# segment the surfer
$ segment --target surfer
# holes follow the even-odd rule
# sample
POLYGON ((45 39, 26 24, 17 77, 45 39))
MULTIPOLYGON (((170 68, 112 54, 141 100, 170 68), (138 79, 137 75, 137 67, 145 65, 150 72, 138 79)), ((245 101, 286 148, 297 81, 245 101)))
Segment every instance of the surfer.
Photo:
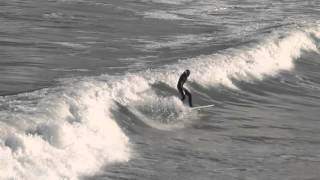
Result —
POLYGON ((177 85, 178 90, 181 95, 181 100, 184 101, 185 97, 186 94, 188 97, 189 102, 189 106, 192 107, 192 97, 190 92, 185 88, 183 86, 190 74, 190 70, 186 69, 180 77, 177 85))

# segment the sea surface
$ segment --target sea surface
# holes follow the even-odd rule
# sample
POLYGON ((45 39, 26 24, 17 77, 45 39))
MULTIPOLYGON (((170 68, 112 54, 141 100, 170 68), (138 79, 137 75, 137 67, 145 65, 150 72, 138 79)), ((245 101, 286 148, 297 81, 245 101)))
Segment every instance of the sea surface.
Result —
POLYGON ((320 180, 320 0, 0 0, 0 180, 201 180, 320 180), (185 86, 192 92, 194 106, 214 104, 214 107, 197 110, 191 110, 186 103, 181 101, 176 86, 179 77, 186 68, 192 72, 185 86))

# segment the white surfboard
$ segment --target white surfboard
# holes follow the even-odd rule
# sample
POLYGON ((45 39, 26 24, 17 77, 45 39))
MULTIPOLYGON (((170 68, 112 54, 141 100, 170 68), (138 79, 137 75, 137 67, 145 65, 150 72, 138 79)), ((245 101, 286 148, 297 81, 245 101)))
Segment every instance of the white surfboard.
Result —
POLYGON ((194 107, 191 108, 191 110, 197 110, 205 108, 213 107, 215 105, 213 104, 209 105, 206 105, 194 107))

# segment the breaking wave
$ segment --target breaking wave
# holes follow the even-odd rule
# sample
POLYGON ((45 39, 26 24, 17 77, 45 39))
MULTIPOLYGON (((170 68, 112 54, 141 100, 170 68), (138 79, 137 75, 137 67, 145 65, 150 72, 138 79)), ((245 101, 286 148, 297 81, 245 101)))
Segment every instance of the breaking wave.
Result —
POLYGON ((184 127, 193 121, 198 114, 191 111, 178 99, 176 89, 176 82, 180 74, 186 69, 191 69, 190 80, 206 88, 214 86, 224 86, 234 89, 238 89, 234 82, 236 80, 248 82, 258 80, 262 80, 267 76, 276 76, 282 71, 288 71, 294 68, 294 61, 305 51, 319 51, 316 40, 320 37, 319 27, 298 30, 285 35, 275 34, 258 43, 223 51, 212 55, 183 60, 174 65, 166 66, 160 69, 150 69, 142 72, 128 73, 123 76, 115 76, 103 75, 96 77, 86 77, 61 80, 58 86, 29 93, 0 97, 1 114, 0 125, 0 157, 1 161, 0 172, 0 179, 76 179, 80 176, 93 173, 106 164, 116 162, 127 162, 130 158, 130 146, 129 139, 117 122, 112 111, 118 111, 120 106, 126 109, 147 125, 155 129, 168 130, 184 127))

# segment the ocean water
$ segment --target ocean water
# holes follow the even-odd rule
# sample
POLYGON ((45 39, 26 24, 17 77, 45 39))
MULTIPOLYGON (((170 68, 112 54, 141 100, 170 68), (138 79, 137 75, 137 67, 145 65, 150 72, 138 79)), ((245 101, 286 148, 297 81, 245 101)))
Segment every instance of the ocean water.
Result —
POLYGON ((1 0, 0 8, 0 179, 9 180, 130 180, 135 179, 146 180, 320 180, 320 17, 320 0, 314 0, 143 0, 1 0), (187 68, 192 72, 185 86, 192 92, 195 107, 215 103, 215 107, 194 111, 180 101, 176 86, 179 76, 187 68))

